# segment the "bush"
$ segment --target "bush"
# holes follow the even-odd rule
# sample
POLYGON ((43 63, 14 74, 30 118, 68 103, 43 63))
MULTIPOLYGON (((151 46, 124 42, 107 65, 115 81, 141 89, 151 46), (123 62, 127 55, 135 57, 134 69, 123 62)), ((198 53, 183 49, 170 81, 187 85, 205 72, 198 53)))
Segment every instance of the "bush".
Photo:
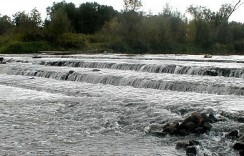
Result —
POLYGON ((85 36, 87 35, 80 34, 66 33, 62 35, 58 38, 58 42, 57 40, 59 46, 62 47, 70 49, 83 49, 83 48, 88 46, 89 39, 85 36))
POLYGON ((213 45, 212 49, 215 53, 216 54, 224 54, 233 53, 235 51, 234 48, 233 44, 223 44, 217 43, 213 45))
POLYGON ((24 53, 37 53, 42 50, 54 50, 55 48, 47 42, 23 42, 15 41, 10 43, 9 43, 6 45, 1 47, 0 49, 0 53, 13 53, 17 54, 24 53))
POLYGON ((244 53, 244 40, 240 41, 238 41, 234 43, 234 48, 236 53, 241 54, 243 55, 244 53))

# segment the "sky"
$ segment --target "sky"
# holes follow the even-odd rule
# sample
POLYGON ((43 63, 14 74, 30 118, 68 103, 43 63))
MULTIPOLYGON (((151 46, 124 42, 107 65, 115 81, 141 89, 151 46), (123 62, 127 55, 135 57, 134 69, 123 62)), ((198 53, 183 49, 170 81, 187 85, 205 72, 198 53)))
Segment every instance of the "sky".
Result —
MULTIPOLYGON (((219 9, 221 5, 222 4, 229 3, 234 4, 239 0, 141 0, 143 5, 143 6, 140 11, 149 12, 150 12, 154 14, 157 14, 162 11, 164 7, 167 3, 171 6, 172 6, 173 10, 177 10, 181 12, 181 13, 185 13, 187 7, 191 5, 191 4, 200 6, 205 6, 210 9, 215 11, 219 9)), ((0 14, 3 15, 7 15, 11 17, 12 17, 12 15, 18 11, 25 11, 26 13, 30 12, 33 8, 37 8, 37 10, 41 12, 42 18, 45 19, 46 15, 46 9, 48 6, 52 6, 53 2, 59 2, 63 0, 8 0, 3 2, 2 2, 0 6, 0 14)), ((95 1, 100 4, 113 6, 114 8, 115 9, 119 11, 123 9, 123 0, 66 0, 66 2, 73 2, 77 7, 81 4, 87 2, 93 2, 95 1)), ((230 19, 231 21, 235 21, 244 23, 244 3, 240 8, 233 13, 230 19)))

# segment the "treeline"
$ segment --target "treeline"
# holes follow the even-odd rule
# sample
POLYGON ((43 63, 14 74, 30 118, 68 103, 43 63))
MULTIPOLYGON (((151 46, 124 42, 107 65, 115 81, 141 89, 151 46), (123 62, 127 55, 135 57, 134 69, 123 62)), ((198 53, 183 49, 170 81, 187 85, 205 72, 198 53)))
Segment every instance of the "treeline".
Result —
POLYGON ((77 7, 72 3, 68 3, 64 1, 59 3, 53 3, 53 6, 47 7, 47 17, 45 21, 42 21, 41 16, 37 9, 33 9, 30 13, 18 12, 11 18, 7 16, 0 16, 0 53, 30 53, 42 51, 65 50, 93 52, 104 51, 132 53, 186 53, 197 54, 202 53, 225 54, 244 54, 244 24, 236 22, 229 22, 229 18, 236 9, 241 5, 240 0, 236 5, 227 4, 223 5, 218 11, 212 11, 208 8, 197 6, 189 6, 187 11, 193 18, 189 21, 182 13, 173 10, 167 4, 164 8, 162 13, 155 15, 137 11, 142 5, 139 0, 124 0, 125 6, 124 10, 119 12, 115 10, 111 6, 101 5, 97 3, 84 3, 77 7))

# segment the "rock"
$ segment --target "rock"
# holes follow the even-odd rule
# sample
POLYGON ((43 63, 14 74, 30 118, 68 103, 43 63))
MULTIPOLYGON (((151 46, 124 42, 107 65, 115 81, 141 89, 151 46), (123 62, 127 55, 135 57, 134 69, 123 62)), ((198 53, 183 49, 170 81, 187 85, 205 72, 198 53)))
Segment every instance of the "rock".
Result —
POLYGON ((242 151, 239 151, 240 156, 244 156, 244 150, 240 150, 242 151))
POLYGON ((190 117, 186 118, 179 126, 179 129, 184 129, 190 133, 205 133, 211 129, 213 127, 209 124, 209 120, 206 114, 204 113, 201 114, 197 112, 193 113, 192 113, 190 117))
POLYGON ((244 117, 240 117, 236 120, 239 122, 244 123, 244 117))
POLYGON ((163 132, 166 132, 172 135, 172 134, 176 134, 177 132, 178 126, 179 128, 179 123, 177 122, 173 122, 175 123, 167 123, 163 128, 163 132))
POLYGON ((156 136, 159 137, 163 137, 169 133, 163 132, 163 128, 164 126, 160 124, 153 124, 145 128, 145 130, 146 132, 156 136))
POLYGON ((189 145, 189 142, 183 141, 178 141, 176 144, 176 145, 175 149, 180 150, 178 149, 182 149, 186 150, 189 145))
POLYGON ((101 70, 98 69, 92 69, 93 72, 97 72, 101 70))
POLYGON ((200 145, 200 142, 194 140, 190 140, 189 143, 190 146, 196 145, 200 145))
POLYGON ((163 127, 163 128, 162 132, 167 133, 171 135, 177 135, 184 136, 190 134, 190 133, 201 134, 208 132, 212 127, 211 123, 217 120, 212 114, 212 117, 207 116, 205 113, 200 113, 194 112, 196 113, 192 113, 191 116, 187 117, 184 121, 183 119, 182 123, 181 123, 177 121, 170 123, 166 123, 163 127))
POLYGON ((208 54, 206 54, 205 53, 204 58, 212 58, 212 55, 208 54))
POLYGON ((40 56, 36 55, 31 58, 43 58, 40 56))
POLYGON ((239 131, 238 130, 234 130, 225 135, 226 138, 235 139, 239 137, 239 131))
POLYGON ((204 73, 207 75, 212 76, 218 76, 218 73, 214 70, 208 70, 204 73))
POLYGON ((214 123, 218 121, 218 120, 212 113, 210 114, 209 115, 208 119, 210 123, 214 123))
POLYGON ((176 149, 182 149, 186 150, 188 146, 193 146, 200 145, 200 143, 199 142, 194 140, 189 140, 191 141, 178 141, 176 144, 175 150, 176 149))
POLYGON ((165 124, 161 126, 157 126, 157 131, 153 130, 154 129, 152 125, 150 128, 150 129, 149 133, 154 134, 155 134, 156 131, 156 134, 164 135, 168 134, 173 135, 185 136, 190 134, 191 133, 198 134, 202 134, 207 132, 211 130, 212 126, 210 123, 212 123, 218 121, 214 116, 215 115, 211 114, 208 116, 207 114, 203 113, 194 112, 188 117, 182 121, 176 120, 172 122, 168 122, 165 124))
POLYGON ((2 57, 0 57, 0 63, 3 63, 4 58, 2 57))
POLYGON ((189 156, 196 156, 197 152, 197 151, 196 147, 192 146, 188 146, 186 150, 186 155, 189 156))
POLYGON ((236 142, 233 147, 235 150, 240 151, 244 149, 244 142, 236 142))
POLYGON ((71 70, 67 73, 70 74, 71 74, 75 72, 76 71, 71 70))

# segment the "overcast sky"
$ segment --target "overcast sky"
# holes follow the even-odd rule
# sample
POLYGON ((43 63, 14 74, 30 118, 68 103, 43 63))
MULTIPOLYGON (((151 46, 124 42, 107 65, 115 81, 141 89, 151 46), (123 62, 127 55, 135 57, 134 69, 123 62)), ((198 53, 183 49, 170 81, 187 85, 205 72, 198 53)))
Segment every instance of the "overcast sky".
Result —
MULTIPOLYGON (((143 4, 142 10, 146 12, 151 12, 155 14, 162 12, 163 9, 166 3, 169 3, 173 8, 178 10, 183 13, 185 13, 186 8, 191 4, 196 5, 206 6, 212 10, 218 10, 218 8, 222 5, 220 4, 229 3, 234 4, 239 0, 142 0, 142 4, 143 4)), ((44 20, 45 16, 46 18, 46 9, 48 6, 52 6, 53 2, 59 2, 63 0, 5 0, 7 1, 2 1, 0 7, 0 14, 5 15, 11 16, 18 11, 22 11, 31 12, 29 11, 36 7, 38 11, 40 11, 44 20)), ((109 5, 113 6, 116 10, 120 11, 123 7, 123 0, 66 0, 66 2, 72 2, 78 6, 82 3, 87 2, 93 2, 95 1, 100 4, 109 5)), ((232 20, 244 23, 244 5, 243 5, 231 16, 230 20, 232 20)))

